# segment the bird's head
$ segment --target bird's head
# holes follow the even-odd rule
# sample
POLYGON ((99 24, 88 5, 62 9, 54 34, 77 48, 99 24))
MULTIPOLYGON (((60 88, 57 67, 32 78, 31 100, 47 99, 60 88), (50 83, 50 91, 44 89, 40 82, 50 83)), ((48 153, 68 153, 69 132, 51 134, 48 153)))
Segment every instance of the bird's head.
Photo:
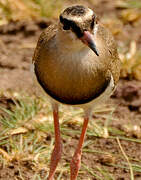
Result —
POLYGON ((93 11, 90 9, 86 7, 79 5, 75 5, 77 6, 72 6, 65 9, 60 15, 60 27, 63 32, 65 31, 67 34, 72 35, 72 39, 74 36, 75 38, 80 40, 91 49, 95 52, 96 55, 99 56, 98 51, 96 47, 96 45, 94 41, 94 30, 96 22, 96 17, 93 11))

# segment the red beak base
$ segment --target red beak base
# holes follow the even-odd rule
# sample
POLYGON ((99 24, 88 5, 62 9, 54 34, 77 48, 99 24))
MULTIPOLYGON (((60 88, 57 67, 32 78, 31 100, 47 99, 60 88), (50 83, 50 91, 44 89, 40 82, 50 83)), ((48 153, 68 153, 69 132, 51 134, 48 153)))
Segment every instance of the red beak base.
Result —
POLYGON ((84 33, 82 37, 81 36, 80 40, 94 51, 97 56, 99 56, 98 49, 97 51, 95 43, 93 39, 93 35, 88 31, 84 31, 84 33))

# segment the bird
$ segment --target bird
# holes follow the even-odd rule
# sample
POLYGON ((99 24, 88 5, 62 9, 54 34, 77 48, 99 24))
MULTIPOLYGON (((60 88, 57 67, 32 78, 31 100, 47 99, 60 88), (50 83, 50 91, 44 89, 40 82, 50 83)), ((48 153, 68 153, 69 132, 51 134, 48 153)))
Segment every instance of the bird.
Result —
POLYGON ((93 108, 105 102, 113 92, 119 79, 120 71, 120 60, 118 55, 116 42, 108 29, 104 27, 93 10, 83 5, 73 5, 66 8, 61 12, 57 22, 51 25, 41 33, 36 46, 32 60, 32 64, 34 65, 34 70, 38 84, 39 84, 49 98, 52 106, 54 124, 55 142, 53 151, 51 155, 49 174, 47 180, 53 180, 58 163, 61 158, 63 146, 59 124, 59 108, 60 104, 82 108, 84 111, 84 119, 79 141, 71 161, 70 164, 70 180, 76 180, 81 164, 82 148, 89 120, 91 117, 93 108))

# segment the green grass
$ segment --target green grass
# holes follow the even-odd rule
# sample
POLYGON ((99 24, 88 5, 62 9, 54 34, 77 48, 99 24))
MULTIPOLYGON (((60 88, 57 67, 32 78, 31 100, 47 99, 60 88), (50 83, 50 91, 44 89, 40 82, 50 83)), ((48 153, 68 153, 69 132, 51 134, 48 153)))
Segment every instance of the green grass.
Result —
POLYGON ((127 8, 136 8, 141 9, 141 1, 139 0, 123 0, 125 1, 120 1, 120 5, 119 3, 120 7, 127 8))
POLYGON ((40 102, 35 99, 31 99, 27 98, 28 99, 21 99, 17 101, 19 102, 14 101, 15 105, 12 110, 9 110, 2 107, 0 107, 1 110, 7 114, 2 116, 4 117, 1 118, 1 122, 2 126, 4 126, 6 128, 16 128, 21 126, 25 124, 24 123, 30 119, 32 119, 39 110, 40 108, 39 103, 40 102))
MULTIPOLYGON (((2 107, 0 108, 4 113, 4 115, 0 117, 0 163, 6 166, 10 162, 15 160, 21 162, 30 161, 35 172, 33 179, 43 179, 40 175, 40 170, 44 168, 48 170, 49 167, 50 157, 53 147, 54 141, 54 130, 52 120, 52 116, 51 107, 48 103, 44 98, 25 97, 13 100, 15 104, 9 110, 2 107), (45 138, 50 136, 51 140, 45 142, 45 138)), ((109 153, 99 149, 91 149, 91 145, 95 146, 96 141, 88 138, 104 138, 105 126, 109 134, 108 139, 115 139, 115 142, 117 137, 121 140, 132 142, 141 143, 140 139, 130 137, 126 137, 126 133, 116 128, 111 126, 111 122, 118 119, 114 119, 113 114, 115 108, 111 108, 105 106, 102 108, 104 113, 102 113, 101 108, 94 111, 97 117, 96 121, 90 121, 87 133, 88 140, 85 141, 83 151, 89 153, 99 155, 97 154, 105 155, 109 153), (104 124, 102 119, 105 119, 104 124)), ((61 130, 62 138, 68 141, 72 139, 71 134, 75 135, 79 135, 81 131, 82 121, 81 121, 83 114, 82 110, 75 110, 75 111, 71 108, 61 106, 60 111, 60 116, 61 130), (69 127, 69 123, 70 125, 78 127, 74 129, 69 127)), ((85 173, 85 171, 92 176, 99 180, 113 180, 115 179, 114 175, 110 173, 105 165, 96 167, 93 169, 83 164, 81 168, 80 173, 85 173)), ((141 162, 134 158, 128 157, 132 168, 133 172, 140 172, 141 162)), ((63 165, 59 165, 57 172, 59 173, 58 180, 62 178, 64 172, 69 173, 69 163, 64 163, 63 165)), ((120 168, 129 169, 126 159, 120 164, 109 164, 108 166, 120 168)), ((123 158, 123 154, 119 151, 117 154, 112 154, 110 155, 116 158, 123 158)), ((21 179, 25 179, 21 171, 19 175, 21 179)))

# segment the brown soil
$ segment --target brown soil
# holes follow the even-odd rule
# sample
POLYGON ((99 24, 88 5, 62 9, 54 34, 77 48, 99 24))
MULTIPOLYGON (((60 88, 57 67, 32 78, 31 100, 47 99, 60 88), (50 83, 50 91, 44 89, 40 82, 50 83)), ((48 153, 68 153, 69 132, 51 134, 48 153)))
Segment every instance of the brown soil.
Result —
MULTIPOLYGON (((0 27, 0 89, 3 91, 11 90, 12 91, 20 91, 25 92, 29 94, 35 92, 34 89, 32 78, 30 71, 30 66, 33 53, 38 37, 42 30, 50 24, 50 22, 46 20, 41 20, 34 22, 12 22, 7 25, 0 27)), ((133 80, 131 81, 121 79, 119 83, 117 89, 111 99, 112 103, 116 104, 117 108, 114 114, 114 116, 119 118, 119 121, 113 122, 112 126, 117 128, 120 130, 125 130, 128 136, 132 137, 141 138, 141 135, 134 132, 129 132, 124 129, 124 125, 129 124, 141 126, 141 82, 133 80)), ((98 166, 105 165, 106 169, 118 180, 130 180, 130 174, 129 170, 110 166, 109 163, 120 165, 123 160, 125 161, 124 156, 114 158, 108 155, 104 156, 100 154, 88 153, 84 152, 82 158, 82 163, 93 169, 98 166)), ((25 180, 32 179, 35 172, 30 166, 30 162, 18 163, 20 162, 14 162, 8 166, 0 166, 0 180, 6 180, 21 179, 19 175, 19 170, 20 168, 25 180)), ((107 139, 87 136, 86 138, 94 141, 96 143, 93 145, 89 145, 89 149, 106 152, 110 154, 117 154, 120 150, 116 139, 107 139)), ((141 144, 134 142, 121 140, 121 144, 127 155, 131 158, 135 158, 141 162, 141 144)), ((63 158, 61 163, 70 161, 72 154, 78 140, 78 136, 72 136, 71 142, 64 142, 64 151, 63 158)), ((109 6, 107 1, 101 1, 96 7, 96 11, 102 16, 108 12, 110 16, 113 12, 118 15, 120 10, 121 9, 116 9, 113 5, 109 6), (103 8, 100 7, 103 3, 103 8), (104 7, 105 11, 103 12, 104 7)), ((125 34, 124 38, 127 38, 130 31, 130 40, 133 39, 137 40, 139 48, 141 45, 140 40, 141 35, 139 30, 135 31, 135 28, 131 24, 125 27, 125 34), (131 36, 132 33, 135 36, 131 36)), ((89 179, 96 180, 93 176, 88 173, 83 174, 84 168, 81 169, 83 170, 82 175, 80 172, 80 179, 89 179)), ((9 101, 1 98, 0 101, 0 105, 8 106, 10 99, 9 101)), ((141 173, 134 172, 135 180, 141 180, 141 173)), ((40 173, 42 178, 47 173, 43 169, 40 173)), ((68 174, 64 174, 64 179, 69 179, 68 174)), ((123 36, 116 36, 117 40, 121 40, 123 36)))

